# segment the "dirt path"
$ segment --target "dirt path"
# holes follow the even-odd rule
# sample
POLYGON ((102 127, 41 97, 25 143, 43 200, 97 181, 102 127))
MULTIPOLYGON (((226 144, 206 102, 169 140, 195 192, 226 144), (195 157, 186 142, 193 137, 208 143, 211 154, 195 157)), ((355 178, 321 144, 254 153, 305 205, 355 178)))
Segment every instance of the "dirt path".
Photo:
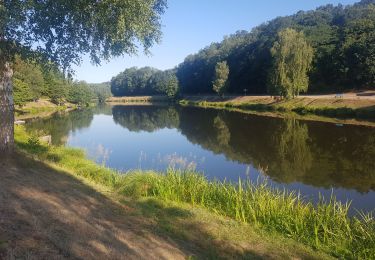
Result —
POLYGON ((62 259, 66 258, 73 259, 182 259, 190 253, 178 247, 174 242, 151 233, 152 227, 141 218, 126 215, 129 209, 122 207, 69 175, 59 172, 41 164, 35 167, 35 162, 24 158, 4 162, 0 162, 0 259, 62 259))
POLYGON ((313 98, 318 99, 335 99, 356 100, 371 100, 375 101, 375 91, 362 91, 360 92, 354 92, 333 94, 321 95, 301 95, 301 97, 313 98))

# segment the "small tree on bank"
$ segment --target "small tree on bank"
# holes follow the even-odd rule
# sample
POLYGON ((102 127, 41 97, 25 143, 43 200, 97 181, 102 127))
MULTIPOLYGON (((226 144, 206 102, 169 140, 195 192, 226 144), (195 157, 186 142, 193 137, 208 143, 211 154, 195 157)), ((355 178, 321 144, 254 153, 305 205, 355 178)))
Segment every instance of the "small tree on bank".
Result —
POLYGON ((269 92, 281 95, 287 98, 293 98, 299 95, 299 93, 307 91, 309 82, 308 73, 310 69, 313 58, 313 49, 306 40, 303 32, 298 32, 293 29, 288 28, 279 32, 277 41, 274 44, 271 50, 274 61, 273 67, 270 73, 270 83, 269 92))
POLYGON ((213 90, 221 96, 223 95, 227 86, 227 84, 229 73, 229 66, 228 66, 226 61, 221 61, 223 62, 218 62, 215 67, 215 77, 213 83, 212 81, 213 86, 213 90))

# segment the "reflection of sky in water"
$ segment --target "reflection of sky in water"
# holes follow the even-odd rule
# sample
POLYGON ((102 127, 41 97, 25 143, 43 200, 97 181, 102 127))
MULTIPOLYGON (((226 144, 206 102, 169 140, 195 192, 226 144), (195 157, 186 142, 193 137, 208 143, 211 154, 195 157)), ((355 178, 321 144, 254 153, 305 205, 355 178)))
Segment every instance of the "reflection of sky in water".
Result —
MULTIPOLYGON (((112 116, 104 115, 95 115, 90 127, 70 133, 67 144, 71 146, 83 148, 87 151, 88 156, 99 163, 121 171, 127 171, 133 169, 140 169, 147 170, 152 169, 162 171, 169 167, 188 169, 195 169, 203 173, 209 178, 214 178, 236 182, 239 177, 256 181, 264 176, 261 172, 251 165, 242 164, 237 162, 228 160, 223 154, 216 154, 211 151, 203 149, 201 146, 192 143, 176 129, 160 129, 151 133, 143 131, 137 132, 132 132, 125 128, 119 125, 114 123, 112 116)), ((317 200, 319 193, 328 199, 333 191, 338 199, 344 202, 349 198, 353 201, 352 205, 357 208, 368 210, 374 210, 375 193, 362 194, 354 190, 336 188, 333 190, 329 188, 320 188, 295 182, 287 184, 281 184, 276 182, 270 181, 271 185, 292 190, 301 191, 302 195, 317 200)))

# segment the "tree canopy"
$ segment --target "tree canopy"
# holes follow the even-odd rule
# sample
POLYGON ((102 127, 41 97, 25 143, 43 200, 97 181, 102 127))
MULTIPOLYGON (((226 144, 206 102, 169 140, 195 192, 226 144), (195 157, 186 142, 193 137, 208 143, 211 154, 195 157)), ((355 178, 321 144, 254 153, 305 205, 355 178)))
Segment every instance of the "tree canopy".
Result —
POLYGON ((303 33, 295 31, 296 30, 288 28, 279 32, 277 41, 274 44, 271 50, 272 55, 274 60, 273 69, 270 70, 270 91, 288 98, 298 96, 300 92, 307 92, 309 81, 307 73, 311 67, 311 63, 313 58, 313 49, 307 42, 303 33))
POLYGON ((0 5, 0 38, 1 56, 4 61, 12 61, 15 54, 52 61, 62 68, 69 68, 70 64, 81 62, 81 54, 87 53, 94 64, 99 64, 102 59, 107 60, 113 56, 136 53, 140 45, 147 51, 154 43, 159 41, 161 36, 160 25, 160 16, 166 8, 166 0, 143 0, 121 1, 106 0, 102 1, 92 0, 82 0, 68 1, 60 0, 32 1, 21 1, 3 0, 0 5))
POLYGON ((23 106, 26 102, 37 101, 40 97, 48 98, 53 102, 57 104, 62 104, 67 101, 76 104, 84 105, 90 103, 92 99, 97 99, 98 102, 104 102, 106 98, 111 95, 109 83, 95 84, 88 84, 84 81, 74 82, 70 79, 65 77, 61 71, 57 68, 47 70, 43 70, 41 65, 31 62, 27 62, 17 57, 16 58, 14 64, 14 71, 15 69, 13 84, 14 82, 14 101, 16 105, 23 106))
POLYGON ((214 93, 212 86, 212 79, 215 74, 215 67, 218 61, 226 60, 230 68, 229 83, 227 92, 241 94, 245 88, 251 94, 266 94, 269 80, 269 74, 273 69, 273 58, 270 51, 278 37, 279 32, 289 28, 303 33, 307 42, 315 50, 310 72, 308 73, 309 81, 309 92, 333 92, 356 88, 375 88, 375 82, 375 0, 363 0, 356 4, 347 6, 339 5, 335 6, 331 5, 322 6, 312 11, 301 11, 293 15, 277 18, 256 27, 249 31, 240 31, 226 37, 220 43, 213 43, 194 54, 187 56, 183 62, 178 65, 176 73, 182 93, 190 94, 207 93, 214 93))
POLYGON ((223 62, 218 62, 215 67, 215 77, 213 83, 212 81, 213 86, 213 90, 220 95, 223 95, 224 92, 226 87, 227 87, 227 82, 229 74, 229 68, 226 61, 221 61, 223 62))
POLYGON ((175 97, 179 91, 179 87, 178 80, 173 70, 160 71, 154 68, 148 67, 139 68, 135 67, 127 69, 111 79, 111 91, 114 96, 123 96, 146 95, 165 95, 171 98, 175 97))

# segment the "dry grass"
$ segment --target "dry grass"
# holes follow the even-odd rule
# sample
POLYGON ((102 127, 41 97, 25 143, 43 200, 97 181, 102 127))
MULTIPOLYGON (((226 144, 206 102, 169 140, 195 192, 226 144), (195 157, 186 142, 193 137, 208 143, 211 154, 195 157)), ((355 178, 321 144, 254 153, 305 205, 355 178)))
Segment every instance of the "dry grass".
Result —
POLYGON ((350 94, 345 98, 341 99, 337 98, 333 95, 320 95, 315 96, 311 95, 305 96, 299 96, 298 98, 291 100, 279 100, 266 95, 262 96, 226 96, 223 98, 216 96, 187 96, 183 98, 190 101, 199 102, 205 101, 209 102, 213 102, 230 103, 237 105, 245 104, 249 103, 253 104, 274 105, 279 105, 293 107, 301 106, 320 107, 331 107, 340 108, 347 107, 356 109, 359 108, 365 108, 375 106, 375 96, 357 96, 350 94))
POLYGON ((168 97, 164 96, 127 96, 125 97, 111 97, 106 100, 106 102, 111 103, 146 103, 163 102, 167 102, 169 101, 168 97))
POLYGON ((75 110, 77 106, 73 104, 69 103, 66 103, 62 106, 58 106, 50 101, 49 99, 44 99, 42 98, 35 102, 30 102, 26 103, 23 107, 16 107, 16 111, 15 116, 18 120, 22 120, 36 118, 41 118, 50 116, 58 111, 70 111, 75 110))

